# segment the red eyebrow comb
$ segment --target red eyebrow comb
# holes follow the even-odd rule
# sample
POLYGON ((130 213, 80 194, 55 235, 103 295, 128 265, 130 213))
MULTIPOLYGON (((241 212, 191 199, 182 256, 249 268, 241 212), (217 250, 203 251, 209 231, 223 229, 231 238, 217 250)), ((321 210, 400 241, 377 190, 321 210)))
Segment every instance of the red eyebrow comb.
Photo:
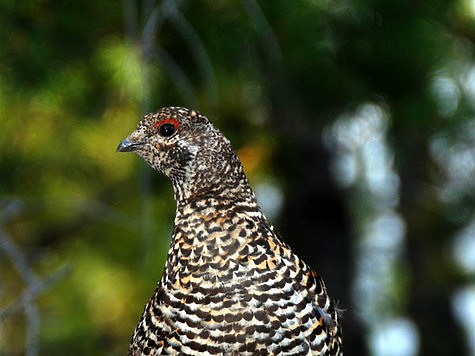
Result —
POLYGON ((154 127, 157 128, 162 124, 168 122, 172 123, 176 129, 177 125, 178 127, 179 121, 168 117, 168 118, 163 119, 158 121, 158 122, 154 124, 154 127))

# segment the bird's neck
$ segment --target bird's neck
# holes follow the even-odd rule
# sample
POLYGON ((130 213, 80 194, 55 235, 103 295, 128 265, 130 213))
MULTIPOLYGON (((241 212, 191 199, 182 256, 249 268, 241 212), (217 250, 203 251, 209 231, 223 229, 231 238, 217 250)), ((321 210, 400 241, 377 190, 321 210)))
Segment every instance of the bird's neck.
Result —
POLYGON ((175 199, 177 203, 177 212, 194 205, 206 205, 206 207, 211 209, 215 206, 218 209, 225 209, 225 206, 230 206, 242 204, 257 207, 256 199, 254 193, 250 187, 239 159, 233 154, 230 158, 230 162, 222 164, 224 162, 207 162, 207 164, 198 164, 194 166, 188 167, 186 174, 178 175, 171 178, 175 199))
POLYGON ((231 220, 237 216, 246 216, 252 219, 263 216, 255 198, 254 193, 247 185, 247 189, 234 189, 223 187, 215 191, 201 191, 187 197, 187 198, 178 200, 175 221, 175 225, 178 226, 190 220, 199 221, 204 221, 215 218, 222 220, 231 220))
POLYGON ((178 274, 182 276, 192 271, 183 266, 193 266, 202 273, 215 275, 232 274, 238 263, 239 256, 246 255, 259 242, 253 241, 259 236, 269 234, 269 226, 256 201, 255 195, 249 185, 240 163, 236 158, 232 165, 225 166, 209 165, 207 170, 194 169, 192 176, 177 176, 172 180, 177 204, 173 238, 169 253, 165 270, 165 280, 174 281, 178 274))
POLYGON ((252 192, 242 192, 236 196, 230 197, 224 189, 220 194, 209 194, 195 195, 193 199, 181 201, 177 208, 173 237, 168 256, 163 278, 163 282, 172 285, 184 280, 190 280, 187 276, 192 275, 201 276, 198 284, 203 284, 212 289, 211 280, 218 277, 224 280, 231 280, 234 273, 237 273, 240 265, 239 259, 251 253, 255 255, 258 250, 257 245, 261 243, 258 237, 264 235, 269 235, 270 227, 255 200, 252 192))
POLYGON ((207 236, 208 242, 212 242, 213 232, 218 228, 224 233, 232 231, 240 224, 253 220, 256 226, 260 220, 266 220, 257 203, 254 193, 250 187, 242 169, 233 173, 210 179, 206 177, 199 179, 193 179, 199 184, 174 184, 175 196, 177 203, 175 222, 175 234, 180 231, 185 231, 188 236, 193 237, 195 243, 199 242, 200 237, 196 234, 200 231, 207 236))
MULTIPOLYGON (((241 181, 230 184, 221 184, 191 191, 184 190, 180 192, 174 191, 177 198, 177 205, 175 221, 175 227, 187 229, 192 224, 198 226, 201 224, 207 229, 211 226, 207 223, 214 220, 223 222, 225 221, 229 222, 229 226, 236 225, 243 215, 248 219, 259 220, 263 215, 256 201, 255 195, 249 186, 244 176, 241 181)), ((188 234, 194 234, 195 230, 188 230, 188 234)), ((208 234, 208 231, 203 232, 208 234)))

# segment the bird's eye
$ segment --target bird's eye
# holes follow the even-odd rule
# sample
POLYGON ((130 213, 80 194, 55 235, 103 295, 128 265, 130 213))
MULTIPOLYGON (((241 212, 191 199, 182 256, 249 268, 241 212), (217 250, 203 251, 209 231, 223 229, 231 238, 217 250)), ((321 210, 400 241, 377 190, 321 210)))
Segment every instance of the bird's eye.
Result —
POLYGON ((171 118, 167 118, 156 122, 155 127, 160 135, 161 136, 165 137, 169 137, 175 133, 176 129, 178 126, 178 121, 171 118))
POLYGON ((160 133, 163 137, 167 137, 173 135, 175 132, 175 127, 172 123, 168 122, 164 122, 166 123, 161 124, 159 128, 160 133))

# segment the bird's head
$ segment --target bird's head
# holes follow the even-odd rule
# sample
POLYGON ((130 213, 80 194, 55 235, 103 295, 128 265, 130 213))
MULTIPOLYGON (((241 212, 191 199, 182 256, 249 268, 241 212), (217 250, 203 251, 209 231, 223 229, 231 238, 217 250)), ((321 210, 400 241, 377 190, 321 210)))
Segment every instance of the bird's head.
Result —
POLYGON ((173 183, 176 191, 185 189, 190 193, 213 188, 218 185, 237 184, 239 180, 245 179, 240 161, 234 153, 230 143, 208 119, 197 111, 179 107, 166 107, 144 116, 135 129, 128 137, 119 144, 117 151, 124 152, 134 151, 154 168, 167 176, 173 183))

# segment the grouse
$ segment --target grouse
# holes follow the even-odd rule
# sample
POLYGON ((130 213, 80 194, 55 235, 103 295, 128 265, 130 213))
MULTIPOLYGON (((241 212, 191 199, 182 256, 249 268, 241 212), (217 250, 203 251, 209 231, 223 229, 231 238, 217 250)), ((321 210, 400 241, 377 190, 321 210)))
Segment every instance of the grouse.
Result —
POLYGON ((323 280, 280 239, 273 227, 263 214, 249 185, 241 164, 230 143, 206 117, 197 111, 179 107, 167 107, 144 116, 135 130, 119 144, 117 151, 123 152, 134 151, 154 168, 168 177, 172 184, 177 205, 172 239, 163 274, 134 331, 128 355, 342 355, 341 346, 342 340, 338 313, 328 294, 323 280))

